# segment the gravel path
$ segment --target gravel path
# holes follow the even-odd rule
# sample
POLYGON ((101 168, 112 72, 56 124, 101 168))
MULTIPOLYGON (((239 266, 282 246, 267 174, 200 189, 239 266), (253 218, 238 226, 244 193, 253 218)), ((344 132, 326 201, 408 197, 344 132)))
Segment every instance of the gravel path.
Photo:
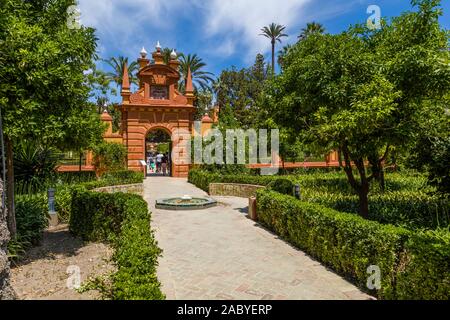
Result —
POLYGON ((90 277, 95 277, 113 271, 114 269, 109 261, 113 251, 106 245, 99 243, 84 243, 81 239, 73 237, 69 232, 66 224, 50 230, 46 231, 40 246, 35 247, 30 249, 17 267, 13 265, 11 275, 12 284, 17 294, 19 299, 70 300, 81 300, 96 299, 100 298, 98 293, 93 291, 81 294, 77 292, 73 289, 69 289, 67 283, 76 283, 70 280, 76 281, 76 276, 75 272, 79 270, 80 279, 82 283, 90 277))

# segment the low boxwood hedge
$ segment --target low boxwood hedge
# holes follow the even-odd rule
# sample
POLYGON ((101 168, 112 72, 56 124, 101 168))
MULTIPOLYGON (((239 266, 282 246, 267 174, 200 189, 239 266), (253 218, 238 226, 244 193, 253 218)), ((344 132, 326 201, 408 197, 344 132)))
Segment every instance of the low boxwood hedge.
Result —
POLYGON ((294 184, 290 179, 284 178, 279 178, 270 182, 267 186, 268 187, 273 190, 279 193, 293 196, 294 194, 294 184))
POLYGON ((450 299, 450 270, 449 266, 450 256, 448 231, 441 231, 445 236, 438 236, 432 233, 417 233, 401 228, 366 220, 356 215, 341 212, 312 203, 303 202, 267 189, 257 191, 257 211, 260 222, 289 242, 293 244, 349 279, 366 291, 370 291, 366 285, 368 277, 367 268, 371 265, 377 265, 381 271, 381 289, 370 292, 383 299, 450 299))
POLYGON ((142 172, 138 172, 125 170, 126 171, 120 171, 104 174, 101 179, 77 184, 64 184, 56 187, 55 200, 56 210, 58 214, 60 221, 64 222, 68 222, 70 218, 71 212, 72 194, 77 190, 92 190, 92 189, 110 186, 134 184, 142 183, 144 179, 144 175, 142 172))
MULTIPOLYGON (((399 174, 391 174, 386 179, 386 192, 382 193, 373 190, 369 195, 369 219, 385 224, 391 224, 411 229, 418 229, 423 228, 432 229, 450 226, 450 200, 446 198, 428 194, 431 190, 426 185, 426 179, 422 176, 413 174, 409 177, 405 177, 399 174)), ((320 204, 339 211, 358 214, 359 210, 358 196, 353 193, 344 175, 338 172, 328 173, 319 172, 314 174, 282 176, 222 175, 201 170, 190 170, 188 181, 207 192, 210 183, 237 183, 267 186, 279 185, 275 181, 282 179, 283 193, 288 194, 290 180, 292 185, 299 184, 301 188, 301 194, 302 200, 320 204)))
POLYGON ((156 276, 157 260, 161 253, 150 227, 150 215, 146 203, 141 196, 120 193, 110 194, 93 192, 86 190, 75 190, 72 196, 72 213, 70 217, 70 231, 86 240, 93 241, 105 241, 111 244, 115 250, 113 260, 117 267, 117 271, 112 277, 112 284, 108 293, 107 298, 118 300, 162 300, 164 296, 160 289, 160 284, 156 276))
MULTIPOLYGON (((394 192, 388 192, 381 194, 369 194, 369 219, 385 224, 391 224, 404 227, 410 229, 422 229, 420 228, 434 229, 442 227, 446 227, 450 225, 450 202, 448 198, 441 197, 437 195, 430 195, 420 191, 398 191, 394 192)), ((317 203, 336 210, 343 212, 358 214, 359 210, 359 205, 358 196, 354 195, 348 195, 308 189, 302 189, 302 200, 317 203)))

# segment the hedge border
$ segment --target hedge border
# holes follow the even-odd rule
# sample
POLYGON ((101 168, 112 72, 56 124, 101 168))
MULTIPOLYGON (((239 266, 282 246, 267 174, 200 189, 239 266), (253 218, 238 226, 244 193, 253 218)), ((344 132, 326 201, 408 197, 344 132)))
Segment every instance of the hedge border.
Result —
MULTIPOLYGON (((308 202, 315 203, 343 212, 358 214, 359 208, 358 196, 354 194, 347 194, 348 190, 342 193, 337 191, 343 188, 349 188, 346 178, 335 175, 329 177, 325 174, 294 176, 269 176, 239 175, 224 175, 209 172, 199 169, 189 171, 188 181, 205 191, 209 192, 208 186, 212 183, 234 183, 267 186, 282 193, 287 194, 290 188, 289 183, 301 185, 301 197, 308 202), (278 186, 284 185, 288 186, 284 192, 278 186), (335 191, 326 190, 331 185, 335 191), (285 183, 281 184, 283 179, 285 183)), ((410 190, 402 191, 395 189, 383 194, 369 194, 369 219, 385 224, 391 224, 414 230, 426 228, 433 229, 449 226, 450 222, 450 199, 437 196, 431 196, 424 191, 410 190)), ((398 175, 393 181, 389 181, 391 187, 396 186, 398 188, 406 186, 405 181, 399 181, 398 175)))
POLYGON ((303 202, 291 197, 265 189, 257 191, 257 209, 259 221, 287 241, 298 247, 356 284, 362 289, 383 299, 439 299, 446 300, 450 299, 450 233, 443 231, 414 232, 405 229, 367 220, 355 215, 344 213, 312 203, 303 202), (366 268, 375 264, 381 269, 381 290, 368 290, 366 284, 369 275, 366 268))
POLYGON ((162 252, 158 245, 150 226, 151 219, 147 204, 141 196, 131 194, 117 193, 112 194, 95 192, 84 189, 75 189, 72 195, 72 213, 70 219, 70 231, 88 241, 104 241, 111 244, 114 249, 113 260, 118 269, 111 278, 112 282, 111 289, 107 291, 107 298, 115 300, 161 300, 166 298, 160 289, 160 283, 157 278, 156 273, 158 258, 162 252))

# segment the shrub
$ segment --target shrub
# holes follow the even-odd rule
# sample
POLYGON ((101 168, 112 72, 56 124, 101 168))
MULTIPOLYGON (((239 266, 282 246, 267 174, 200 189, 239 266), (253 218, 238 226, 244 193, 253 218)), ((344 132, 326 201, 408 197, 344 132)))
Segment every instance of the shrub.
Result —
POLYGON ((405 244, 404 249, 406 253, 405 259, 408 263, 400 268, 396 281, 396 291, 398 299, 447 300, 450 298, 450 234, 449 230, 443 229, 444 230, 429 231, 413 233, 405 244))
POLYGON ((316 204, 299 201, 292 197, 287 196, 265 189, 257 191, 257 211, 260 222, 291 243, 297 246, 344 276, 350 279, 366 291, 367 269, 370 265, 376 265, 380 267, 382 276, 381 281, 381 289, 373 293, 384 299, 391 299, 402 298, 412 299, 423 296, 429 299, 448 299, 450 295, 448 288, 448 242, 427 233, 426 237, 405 229, 382 224, 364 219, 359 216, 340 212, 316 204), (423 280, 427 275, 426 269, 434 273, 427 282, 423 280), (412 291, 407 285, 413 286, 417 292, 412 291))
POLYGON ((123 170, 121 171, 106 173, 103 175, 101 180, 104 181, 110 185, 117 185, 124 184, 122 185, 131 184, 142 183, 144 179, 144 175, 142 172, 138 172, 129 170, 123 170))
POLYGON ((289 195, 293 195, 294 184, 291 180, 284 178, 279 178, 275 180, 274 180, 268 184, 268 187, 277 192, 282 194, 289 195))
POLYGON ((157 245, 153 233, 150 229, 150 215, 148 211, 147 204, 140 196, 120 193, 113 194, 99 193, 77 190, 72 197, 72 214, 70 220, 70 231, 84 239, 94 241, 106 241, 112 244, 115 250, 113 258, 118 270, 112 277, 112 284, 107 298, 118 300, 145 299, 164 299, 156 274, 157 259, 161 252, 157 245))
POLYGON ((368 276, 366 270, 369 265, 378 265, 383 275, 382 284, 383 291, 378 294, 382 296, 389 296, 392 292, 394 270, 396 266, 396 254, 401 246, 401 232, 397 232, 397 228, 386 226, 381 226, 377 223, 365 220, 357 216, 342 213, 314 204, 299 201, 294 198, 271 191, 264 190, 258 191, 257 200, 257 211, 260 222, 287 240, 353 281, 361 287, 364 288, 368 276))
POLYGON ((96 168, 97 176, 102 176, 106 172, 111 172, 124 170, 126 167, 126 162, 127 150, 124 145, 117 143, 111 143, 103 142, 94 148, 93 164, 96 168))
MULTIPOLYGON (((386 179, 386 192, 382 193, 377 190, 372 190, 369 196, 369 219, 383 223, 406 227, 411 229, 445 227, 450 224, 450 203, 448 198, 429 194, 432 190, 427 184, 427 180, 425 176, 412 172, 402 174, 389 174, 386 179)), ((270 176, 232 175, 222 175, 195 169, 189 172, 189 182, 208 192, 209 183, 235 183, 252 184, 266 186, 272 186, 277 180, 281 179, 285 189, 279 193, 292 194, 290 185, 297 184, 301 185, 301 196, 304 201, 318 203, 336 210, 346 212, 358 214, 359 210, 358 197, 354 193, 343 174, 338 172, 327 173, 319 172, 297 176, 270 176)))
POLYGON ((60 185, 56 187, 55 201, 56 203, 56 210, 61 221, 68 222, 72 211, 71 205, 72 201, 72 194, 77 190, 89 190, 102 187, 118 185, 123 185, 141 183, 143 182, 144 176, 142 172, 126 171, 116 171, 118 172, 107 173, 103 175, 101 179, 72 185, 60 185))
POLYGON ((95 181, 97 179, 94 171, 76 171, 74 172, 61 172, 57 173, 57 179, 59 183, 66 184, 77 184, 91 181, 95 181))
POLYGON ((38 194, 34 195, 23 195, 17 196, 15 201, 16 213, 17 235, 16 241, 22 243, 26 244, 25 246, 37 244, 42 238, 43 232, 48 225, 47 214, 48 209, 46 196, 43 194, 38 194))
MULTIPOLYGON (((401 226, 412 229, 423 228, 433 229, 439 227, 447 227, 450 223, 450 203, 448 199, 434 195, 429 195, 422 192, 412 191, 404 192, 393 192, 381 194, 374 194, 369 197, 369 219, 377 221, 381 223, 401 226)), ((359 208, 358 200, 357 196, 351 195, 345 195, 337 193, 327 193, 326 191, 302 189, 302 199, 309 202, 318 203, 336 210, 351 213, 358 214, 359 208)))
POLYGON ((14 153, 14 167, 15 187, 16 193, 22 194, 31 193, 36 193, 46 189, 46 185, 55 177, 55 170, 58 160, 58 155, 55 149, 44 147, 38 143, 34 142, 30 142, 26 140, 23 140, 15 146, 14 153))
POLYGON ((215 173, 225 175, 240 175, 244 174, 248 175, 251 174, 252 170, 248 169, 245 165, 219 165, 215 164, 209 165, 204 164, 197 167, 196 170, 199 170, 211 173, 215 173))

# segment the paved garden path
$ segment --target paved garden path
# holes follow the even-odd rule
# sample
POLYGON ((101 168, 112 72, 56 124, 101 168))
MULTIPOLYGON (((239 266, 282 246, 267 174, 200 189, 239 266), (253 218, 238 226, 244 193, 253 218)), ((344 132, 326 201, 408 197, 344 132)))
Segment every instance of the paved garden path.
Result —
POLYGON ((368 295, 364 294, 353 285, 327 269, 318 262, 312 259, 303 252, 294 248, 273 234, 257 225, 246 216, 248 200, 234 197, 214 197, 222 203, 218 207, 197 211, 167 211, 154 208, 155 200, 160 198, 186 195, 199 196, 206 195, 203 191, 190 184, 184 179, 161 177, 148 177, 145 182, 145 196, 152 212, 152 226, 155 231, 159 246, 164 250, 163 257, 159 259, 158 275, 162 288, 168 299, 327 299, 371 299, 368 295))

